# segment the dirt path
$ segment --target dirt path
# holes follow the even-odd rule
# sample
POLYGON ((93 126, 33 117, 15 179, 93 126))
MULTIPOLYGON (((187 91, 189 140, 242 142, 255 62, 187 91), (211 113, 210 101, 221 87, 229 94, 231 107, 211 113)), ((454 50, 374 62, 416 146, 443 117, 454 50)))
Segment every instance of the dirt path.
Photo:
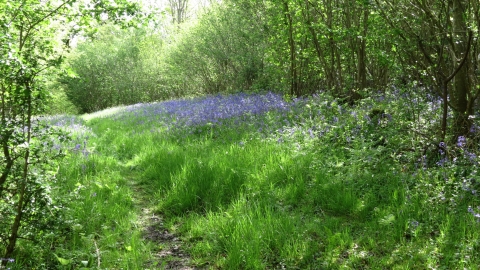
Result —
POLYGON ((144 224, 143 231, 143 235, 144 239, 153 243, 156 248, 153 251, 153 259, 148 263, 147 267, 156 267, 153 269, 167 269, 188 270, 197 269, 190 266, 190 257, 182 249, 182 243, 178 236, 169 232, 164 225, 161 217, 155 214, 149 208, 143 208, 141 215, 142 223, 144 224))
POLYGON ((145 268, 148 269, 156 269, 187 270, 200 269, 191 266, 191 259, 187 253, 183 250, 183 243, 178 236, 168 231, 168 230, 164 225, 162 217, 154 213, 153 208, 154 208, 153 203, 148 200, 149 196, 143 187, 136 182, 134 177, 132 174, 129 181, 134 195, 134 201, 138 214, 138 224, 142 231, 143 237, 146 242, 150 242, 154 248, 152 250, 152 259, 146 263, 145 268))

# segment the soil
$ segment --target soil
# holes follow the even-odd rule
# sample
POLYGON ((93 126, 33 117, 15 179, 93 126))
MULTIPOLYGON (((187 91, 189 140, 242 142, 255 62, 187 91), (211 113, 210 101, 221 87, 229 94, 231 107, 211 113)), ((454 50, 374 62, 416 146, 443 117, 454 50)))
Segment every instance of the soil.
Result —
POLYGON ((149 242, 153 244, 152 257, 145 265, 145 269, 189 270, 203 269, 191 266, 191 258, 184 250, 184 245, 179 236, 169 231, 165 226, 162 217, 154 212, 152 204, 144 187, 133 180, 135 176, 130 176, 130 185, 134 193, 134 203, 136 206, 138 213, 138 223, 142 231, 144 242, 149 242))
POLYGON ((152 260, 145 266, 154 269, 164 269, 187 270, 199 269, 190 266, 190 258, 186 252, 182 248, 182 242, 178 236, 168 231, 165 227, 160 216, 157 215, 147 208, 142 208, 142 216, 144 227, 143 235, 144 239, 153 243, 157 248, 154 252, 152 260))

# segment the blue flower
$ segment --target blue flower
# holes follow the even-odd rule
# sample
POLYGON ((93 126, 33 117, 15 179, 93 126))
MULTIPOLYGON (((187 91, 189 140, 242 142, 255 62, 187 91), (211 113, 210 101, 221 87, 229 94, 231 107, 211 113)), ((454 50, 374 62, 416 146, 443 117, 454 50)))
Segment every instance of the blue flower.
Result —
POLYGON ((466 146, 466 138, 463 136, 459 136, 457 140, 457 146, 462 148, 466 146))
POLYGON ((479 129, 479 127, 475 125, 472 125, 470 128, 469 132, 472 133, 476 133, 479 129))
POLYGON ((475 212, 471 206, 469 206, 467 211, 471 214, 476 218, 477 218, 477 222, 480 222, 480 213, 475 212))
POLYGON ((477 157, 476 154, 466 151, 465 152, 466 157, 468 157, 468 159, 472 162, 474 162, 475 161, 477 157))
POLYGON ((315 136, 313 131, 311 128, 309 129, 308 130, 310 138, 314 138, 315 136))
POLYGON ((445 164, 446 163, 448 162, 448 158, 446 157, 443 158, 437 162, 435 163, 439 166, 442 166, 442 168, 445 164))
POLYGON ((410 224, 411 224, 413 229, 415 229, 419 226, 419 222, 415 220, 411 221, 410 224))
POLYGON ((81 146, 80 144, 76 144, 75 148, 73 149, 76 151, 80 150, 81 146))

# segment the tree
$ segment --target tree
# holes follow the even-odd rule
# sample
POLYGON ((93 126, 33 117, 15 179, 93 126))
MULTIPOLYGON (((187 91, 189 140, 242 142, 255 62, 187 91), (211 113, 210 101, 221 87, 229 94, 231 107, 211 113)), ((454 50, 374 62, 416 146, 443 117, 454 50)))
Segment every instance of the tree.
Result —
POLYGON ((137 7, 124 1, 116 1, 116 7, 110 6, 109 2, 97 1, 88 6, 81 3, 75 7, 76 0, 52 1, 39 1, 33 0, 7 1, 1 0, 0 5, 0 146, 0 217, 0 241, 4 258, 12 258, 18 239, 32 239, 54 219, 48 212, 47 206, 53 202, 49 196, 49 186, 53 184, 55 175, 53 168, 55 159, 62 156, 64 152, 54 149, 54 144, 65 139, 61 132, 46 126, 37 115, 41 114, 48 96, 43 83, 45 71, 59 66, 62 56, 56 41, 59 29, 53 27, 53 22, 60 21, 66 23, 76 21, 74 25, 86 25, 90 18, 100 18, 104 13, 114 20, 119 21, 126 15, 133 15, 137 7))
POLYGON ((283 10, 287 27, 288 44, 289 48, 290 62, 290 95, 298 97, 300 96, 300 91, 298 81, 299 80, 298 75, 297 60, 296 53, 297 55, 296 48, 296 43, 294 37, 295 33, 294 32, 294 24, 292 16, 290 9, 288 0, 284 0, 282 4, 283 4, 283 10))
POLYGON ((188 0, 169 0, 170 10, 173 20, 173 24, 177 24, 178 25, 184 22, 187 17, 188 5, 188 0))
POLYGON ((377 10, 381 11, 382 16, 391 29, 395 29, 397 43, 399 48, 398 59, 407 65, 416 78, 434 86, 436 93, 442 97, 444 105, 440 140, 444 141, 447 134, 447 118, 449 108, 453 111, 454 117, 450 126, 452 135, 452 141, 456 141, 459 136, 468 134, 472 123, 469 117, 474 114, 474 105, 480 93, 478 85, 478 66, 473 48, 478 48, 478 38, 473 39, 473 29, 479 30, 480 24, 478 16, 479 7, 477 1, 461 1, 457 0, 445 1, 401 1, 395 5, 387 1, 377 1, 377 10))
MULTIPOLYGON (((92 38, 78 44, 75 50, 67 59, 65 65, 68 72, 62 75, 58 80, 65 90, 67 96, 83 114, 119 105, 127 105, 147 101, 145 98, 150 89, 143 88, 142 61, 139 46, 145 35, 141 29, 121 29, 115 25, 106 24, 100 27, 97 32, 92 38)), ((153 75, 149 80, 156 80, 153 75)))
POLYGON ((238 2, 234 3, 227 2, 222 5, 212 4, 211 8, 202 15, 196 24, 182 30, 176 37, 175 41, 164 48, 164 67, 162 73, 162 88, 171 89, 167 92, 184 95, 204 93, 212 94, 222 92, 250 91, 267 88, 265 74, 265 63, 264 58, 266 47, 265 35, 261 7, 262 3, 238 2), (256 10, 255 20, 251 19, 251 14, 256 10))

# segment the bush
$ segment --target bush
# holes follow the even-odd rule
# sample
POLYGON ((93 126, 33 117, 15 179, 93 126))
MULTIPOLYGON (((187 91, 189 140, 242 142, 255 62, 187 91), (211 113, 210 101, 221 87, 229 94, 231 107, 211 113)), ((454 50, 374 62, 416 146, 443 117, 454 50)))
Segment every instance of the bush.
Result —
POLYGON ((64 87, 67 96, 82 113, 97 111, 102 109, 119 105, 127 105, 142 102, 159 100, 168 97, 157 88, 159 75, 155 64, 158 59, 156 56, 161 46, 161 40, 154 35, 148 35, 143 29, 120 29, 116 26, 106 25, 99 31, 98 38, 80 43, 75 51, 69 58, 65 74, 58 80, 64 87))

